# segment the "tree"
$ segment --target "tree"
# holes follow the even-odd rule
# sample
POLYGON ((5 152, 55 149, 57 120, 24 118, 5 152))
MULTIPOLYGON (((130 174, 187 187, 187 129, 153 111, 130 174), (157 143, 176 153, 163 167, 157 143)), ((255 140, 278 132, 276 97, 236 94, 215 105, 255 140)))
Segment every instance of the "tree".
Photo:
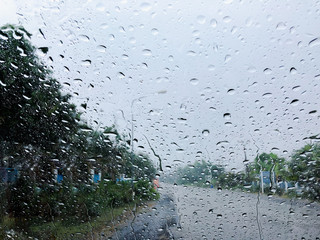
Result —
MULTIPOLYGON (((1 167, 19 168, 19 178, 11 183, 5 184, 0 194, 0 225, 3 217, 8 214, 28 224, 34 219, 45 217, 46 221, 51 220, 53 216, 67 217, 81 214, 88 221, 88 216, 97 216, 107 204, 117 199, 118 204, 124 204, 132 201, 129 189, 136 192, 138 197, 142 199, 154 199, 156 195, 150 183, 156 171, 148 156, 139 156, 131 152, 114 127, 106 127, 103 131, 99 130, 95 131, 85 123, 80 121, 80 113, 70 101, 71 95, 62 95, 60 83, 52 77, 52 73, 39 59, 36 54, 36 49, 29 41, 31 35, 22 27, 8 25, 0 29, 0 155, 1 167), (125 183, 118 184, 114 181, 91 184, 91 171, 97 169, 103 172, 103 176, 113 180, 120 175, 135 166, 135 177, 138 182, 133 184, 125 183), (56 170, 63 174, 63 181, 57 185, 55 177, 56 170)), ((48 48, 40 48, 45 53, 48 48)))
POLYGON ((244 175, 245 174, 241 173, 224 172, 219 175, 217 183, 219 184, 219 186, 224 188, 231 189, 240 186, 242 187, 244 184, 244 175))
MULTIPOLYGON (((255 158, 253 165, 249 166, 250 170, 258 174, 262 171, 269 171, 270 173, 270 177, 274 171, 276 179, 285 177, 286 175, 286 171, 285 167, 286 163, 284 158, 279 158, 276 154, 272 153, 266 154, 268 153, 262 153, 255 158)), ((252 173, 251 171, 251 175, 252 177, 252 173)))
POLYGON ((314 199, 320 200, 320 144, 309 144, 294 152, 292 156, 291 160, 288 165, 288 178, 289 180, 298 182, 300 186, 304 187, 304 195, 309 198, 314 199))
POLYGON ((132 161, 132 163, 130 160, 130 164, 126 166, 127 168, 127 175, 135 179, 135 180, 139 180, 142 179, 151 181, 151 180, 155 178, 156 172, 156 170, 152 162, 148 156, 144 154, 138 154, 140 155, 133 154, 132 161))
MULTIPOLYGON (((76 111, 76 106, 69 102, 71 95, 62 95, 60 83, 51 77, 51 72, 39 59, 36 54, 36 48, 30 43, 29 39, 31 35, 22 27, 18 27, 11 25, 6 25, 0 29, 0 86, 0 141, 14 142, 22 144, 29 144, 50 150, 57 149, 62 141, 66 141, 78 130, 78 126, 77 122, 80 118, 80 113, 76 111)), ((45 52, 48 48, 40 48, 45 52)))
POLYGON ((190 183, 195 184, 204 184, 206 181, 206 176, 208 176, 212 177, 212 164, 202 160, 201 162, 197 162, 197 160, 193 165, 185 166, 184 168, 180 168, 178 171, 179 178, 178 183, 182 184, 186 184, 190 183))
POLYGON ((225 168, 219 165, 212 165, 211 168, 212 178, 214 179, 218 178, 221 174, 223 174, 225 170, 223 169, 225 168))

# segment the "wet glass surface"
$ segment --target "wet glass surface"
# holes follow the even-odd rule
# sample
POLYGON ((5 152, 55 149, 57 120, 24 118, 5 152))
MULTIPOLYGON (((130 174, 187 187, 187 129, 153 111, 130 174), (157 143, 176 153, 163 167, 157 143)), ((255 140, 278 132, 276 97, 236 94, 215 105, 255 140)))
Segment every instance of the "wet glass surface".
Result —
POLYGON ((317 239, 320 235, 319 213, 320 179, 319 110, 320 1, 264 1, 226 0, 217 2, 173 1, 16 1, 2 0, 0 12, 0 221, 0 239, 293 239, 317 239))

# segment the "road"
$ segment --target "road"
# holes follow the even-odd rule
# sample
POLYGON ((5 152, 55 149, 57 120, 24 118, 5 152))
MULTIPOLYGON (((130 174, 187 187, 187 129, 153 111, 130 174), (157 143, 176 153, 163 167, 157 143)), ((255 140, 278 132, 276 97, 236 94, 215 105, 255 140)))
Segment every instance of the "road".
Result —
POLYGON ((170 197, 167 193, 162 193, 160 199, 158 202, 149 206, 145 207, 145 209, 139 211, 134 218, 129 219, 123 227, 115 233, 110 239, 127 240, 154 239, 175 239, 170 230, 170 226, 175 228, 178 220, 177 212, 175 210, 175 205, 171 195, 170 197))
POLYGON ((113 239, 228 239, 320 239, 320 204, 304 200, 288 199, 277 197, 260 196, 256 194, 224 190, 219 191, 215 189, 192 187, 176 186, 169 184, 162 184, 162 189, 160 189, 161 197, 160 201, 153 207, 153 210, 148 210, 144 213, 140 213, 133 222, 128 223, 127 226, 117 232, 117 238, 114 235, 113 239))

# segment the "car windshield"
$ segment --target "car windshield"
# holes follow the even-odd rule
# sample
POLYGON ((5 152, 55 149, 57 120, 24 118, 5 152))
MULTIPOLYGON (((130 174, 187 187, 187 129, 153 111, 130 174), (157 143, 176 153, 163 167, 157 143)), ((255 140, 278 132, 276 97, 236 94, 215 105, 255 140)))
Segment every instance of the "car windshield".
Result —
POLYGON ((0 0, 0 239, 320 239, 320 142, 319 116, 320 88, 320 1, 256 1, 242 0, 196 1, 188 0, 134 1, 122 0, 26 1, 0 0))

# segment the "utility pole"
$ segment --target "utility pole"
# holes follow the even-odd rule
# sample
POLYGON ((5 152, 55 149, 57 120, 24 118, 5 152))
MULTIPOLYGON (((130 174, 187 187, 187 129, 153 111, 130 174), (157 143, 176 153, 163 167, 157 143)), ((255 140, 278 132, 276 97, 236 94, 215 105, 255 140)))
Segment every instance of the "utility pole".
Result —
MULTIPOLYGON (((159 94, 164 94, 168 91, 165 90, 162 90, 148 95, 142 96, 138 98, 133 99, 131 103, 131 175, 132 195, 133 201, 135 196, 134 187, 133 181, 134 179, 134 170, 133 166, 134 154, 134 120, 134 106, 135 102, 147 97, 159 94)), ((149 144, 150 146, 150 143, 149 144)))
POLYGON ((263 172, 261 168, 260 173, 260 179, 261 193, 264 194, 264 187, 263 176, 263 172))

